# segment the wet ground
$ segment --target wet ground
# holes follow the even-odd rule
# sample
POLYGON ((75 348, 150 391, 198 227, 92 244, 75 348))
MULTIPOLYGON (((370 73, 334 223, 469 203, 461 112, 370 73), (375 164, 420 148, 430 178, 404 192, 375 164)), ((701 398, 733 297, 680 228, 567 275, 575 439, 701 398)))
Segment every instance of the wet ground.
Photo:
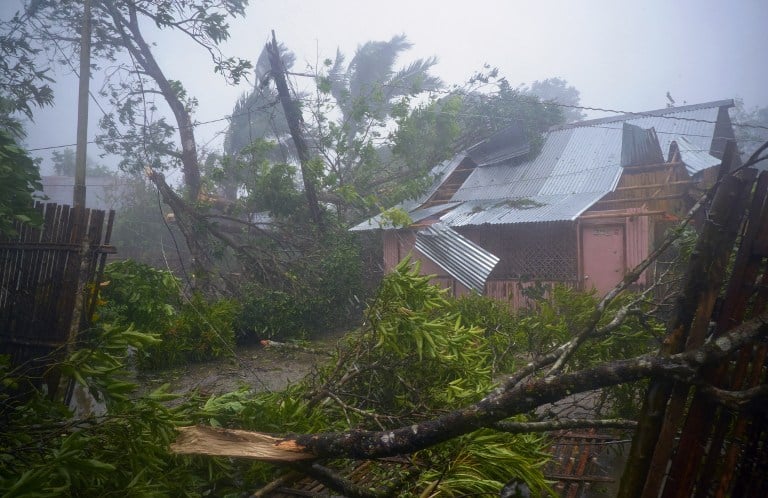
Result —
POLYGON ((268 347, 257 345, 237 347, 234 357, 210 362, 189 364, 181 367, 162 371, 139 373, 137 379, 141 387, 139 392, 150 392, 165 383, 170 383, 170 392, 182 394, 197 390, 204 395, 220 394, 233 391, 245 386, 255 391, 280 390, 300 380, 312 371, 318 365, 329 360, 329 352, 334 351, 336 339, 330 338, 305 346, 274 346, 268 347))

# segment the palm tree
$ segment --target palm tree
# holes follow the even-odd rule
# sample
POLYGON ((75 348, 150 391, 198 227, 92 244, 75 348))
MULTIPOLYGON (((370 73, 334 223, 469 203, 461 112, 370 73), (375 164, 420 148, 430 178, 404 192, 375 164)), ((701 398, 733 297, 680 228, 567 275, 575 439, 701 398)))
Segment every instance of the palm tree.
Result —
POLYGON ((351 137, 361 132, 369 119, 382 121, 390 117, 394 105, 399 99, 438 89, 443 85, 439 78, 429 74, 429 70, 438 62, 435 57, 419 59, 396 71, 394 67, 399 55, 413 46, 404 35, 397 35, 388 41, 370 41, 359 47, 349 64, 344 68, 345 56, 338 50, 328 75, 330 90, 342 113, 344 123, 348 125, 347 136, 351 137))
MULTIPOLYGON (((376 195, 383 178, 390 176, 391 148, 377 139, 387 132, 396 105, 422 93, 436 90, 442 87, 441 79, 428 73, 438 60, 434 57, 418 59, 396 70, 396 64, 401 53, 412 47, 404 35, 397 35, 386 41, 369 41, 358 48, 348 65, 343 54, 338 50, 327 74, 328 90, 336 105, 340 115, 333 141, 333 151, 325 156, 327 170, 335 182, 330 190, 343 191, 349 187, 362 197, 376 195)), ((345 203, 341 201, 339 215, 343 214, 345 203)), ((323 129, 319 130, 321 144, 323 129)))

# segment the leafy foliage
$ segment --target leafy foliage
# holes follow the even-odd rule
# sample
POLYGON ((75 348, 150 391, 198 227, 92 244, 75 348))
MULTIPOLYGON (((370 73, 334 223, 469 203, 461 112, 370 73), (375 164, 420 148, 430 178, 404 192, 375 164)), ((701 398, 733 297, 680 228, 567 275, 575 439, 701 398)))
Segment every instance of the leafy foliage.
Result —
POLYGON ((424 489, 421 496, 441 497, 478 496, 496 496, 501 488, 510 480, 516 479, 526 483, 534 492, 536 496, 555 495, 542 475, 541 468, 550 458, 545 451, 547 439, 540 435, 526 434, 512 435, 484 429, 468 435, 457 438, 436 448, 416 453, 415 458, 433 462, 442 462, 442 466, 429 466, 419 477, 418 486, 424 489))
MULTIPOLYGON (((75 176, 75 151, 69 147, 62 150, 54 150, 52 153, 52 159, 54 171, 57 175, 68 176, 75 176)), ((86 176, 103 177, 114 176, 115 172, 103 165, 97 164, 88 156, 86 163, 86 176)))
POLYGON ((586 118, 586 114, 579 108, 580 100, 580 93, 575 87, 568 85, 568 82, 562 78, 557 77, 534 81, 529 87, 523 87, 523 92, 535 96, 544 102, 551 102, 560 105, 565 121, 569 123, 582 120, 586 118))
POLYGON ((456 404, 477 399, 492 386, 490 356, 482 329, 464 326, 460 316, 451 310, 444 291, 430 284, 429 277, 419 276, 418 267, 412 268, 407 258, 382 281, 378 295, 366 312, 366 326, 350 338, 340 357, 341 366, 321 373, 316 391, 329 390, 343 392, 343 403, 337 407, 350 424, 370 424, 377 417, 397 420, 403 423, 418 420, 421 414, 443 410, 456 404), (362 414, 367 412, 378 414, 370 420, 362 414), (357 369, 353 376, 349 369, 357 369))
POLYGON ((519 325, 519 318, 512 313, 507 304, 496 299, 472 293, 452 300, 452 305, 465 323, 483 329, 488 342, 488 347, 492 356, 493 374, 513 371, 515 364, 519 362, 521 354, 527 343, 527 337, 519 325))
POLYGON ((335 231, 325 235, 313 250, 292 261, 287 272, 289 284, 282 288, 272 288, 260 285, 249 285, 243 290, 242 309, 235 326, 239 342, 251 342, 261 339, 287 340, 292 339, 305 339, 344 326, 357 310, 358 296, 363 292, 359 246, 351 234, 343 231, 335 231))
MULTIPOLYGON (((548 290, 547 295, 537 300, 535 308, 521 316, 518 323, 517 337, 526 337, 528 341, 525 350, 535 358, 550 352, 571 339, 583 329, 596 308, 598 300, 594 292, 581 292, 558 283, 548 290)), ((643 305, 639 302, 639 310, 631 314, 619 325, 605 334, 597 334, 580 348, 569 364, 572 369, 585 368, 609 361, 629 358, 655 350, 664 332, 664 325, 642 312, 643 305)), ((600 393, 597 408, 609 415, 631 418, 637 415, 644 383, 627 384, 604 390, 600 393)), ((620 309, 638 298, 631 293, 624 293, 613 302, 597 326, 598 330, 607 325, 620 309)))
POLYGON ((33 207, 35 190, 42 191, 38 169, 26 152, 18 146, 13 138, 5 130, 0 130, 0 234, 15 235, 13 224, 19 221, 23 222, 42 223, 40 215, 33 207))
MULTIPOLYGON (((761 145, 768 140, 768 106, 756 106, 748 109, 742 99, 736 99, 735 107, 732 111, 734 126, 734 131, 739 144, 739 148, 742 156, 742 160, 746 161, 750 156, 761 145)), ((765 170, 765 165, 760 167, 765 170)))
POLYGON ((157 269, 129 260, 109 264, 105 271, 109 284, 102 291, 101 296, 105 300, 100 319, 126 326, 133 326, 138 330, 156 337, 159 341, 142 349, 138 354, 138 365, 144 368, 157 369, 181 364, 191 361, 200 361, 232 355, 234 343, 233 323, 240 309, 233 300, 222 299, 212 303, 206 302, 200 294, 193 294, 188 300, 182 296, 178 280, 170 272, 157 269))
POLYGON ((0 128, 17 138, 24 137, 24 129, 14 115, 20 113, 28 118, 32 117, 34 106, 41 107, 53 104, 53 90, 48 84, 53 81, 48 75, 48 69, 39 67, 38 56, 41 50, 34 47, 30 38, 24 30, 18 27, 24 23, 24 16, 17 11, 10 20, 0 20, 0 128))
POLYGON ((36 390, 18 391, 12 387, 25 382, 4 364, 0 364, 0 376, 2 380, 0 412, 0 493, 9 497, 21 496, 58 497, 65 496, 100 497, 118 494, 126 496, 198 496, 215 488, 215 479, 205 479, 205 464, 172 456, 167 451, 167 446, 175 436, 175 426, 191 422, 195 405, 183 404, 170 409, 163 402, 171 398, 162 388, 133 402, 128 395, 135 387, 129 380, 129 373, 123 369, 129 348, 141 348, 156 342, 153 337, 128 328, 106 325, 89 330, 76 352, 59 365, 50 365, 83 386, 106 405, 106 413, 98 417, 74 418, 65 404, 36 390))

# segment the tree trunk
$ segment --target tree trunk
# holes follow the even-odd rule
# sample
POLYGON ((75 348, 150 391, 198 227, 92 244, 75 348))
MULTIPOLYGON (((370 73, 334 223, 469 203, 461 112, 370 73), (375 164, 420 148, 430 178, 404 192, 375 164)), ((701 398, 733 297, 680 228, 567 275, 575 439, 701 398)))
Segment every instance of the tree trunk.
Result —
POLYGON ((181 158, 186 190, 185 197, 188 201, 196 202, 201 188, 201 178, 194 133, 194 126, 190 114, 155 59, 150 47, 143 37, 139 24, 135 8, 128 4, 129 20, 125 18, 113 5, 106 3, 106 7, 121 35, 125 46, 140 65, 145 73, 154 80, 173 113, 177 123, 182 152, 181 158))
POLYGON ((277 88, 279 97, 286 117, 287 123, 299 157, 304 188, 310 215, 318 229, 323 230, 323 224, 322 215, 313 179, 314 175, 310 172, 310 156, 301 128, 303 121, 301 112, 296 103, 291 97, 287 84, 278 46, 274 31, 272 31, 272 42, 267 44, 267 48, 273 77, 277 88))

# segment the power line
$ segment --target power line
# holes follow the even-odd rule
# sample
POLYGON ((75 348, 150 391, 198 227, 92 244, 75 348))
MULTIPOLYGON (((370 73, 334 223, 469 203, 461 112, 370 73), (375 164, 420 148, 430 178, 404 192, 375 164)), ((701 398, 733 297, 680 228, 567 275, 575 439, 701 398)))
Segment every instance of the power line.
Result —
MULTIPOLYGON (((599 107, 594 107, 572 104, 561 103, 553 100, 543 100, 535 95, 519 93, 514 98, 502 99, 503 100, 511 101, 522 99, 527 100, 531 103, 536 104, 543 104, 567 108, 589 111, 603 112, 617 114, 617 118, 623 115, 631 115, 641 117, 649 117, 706 123, 707 124, 717 124, 717 122, 698 118, 690 118, 679 116, 669 116, 660 113, 668 111, 658 111, 644 112, 628 111, 599 107)), ((424 93, 433 93, 449 95, 477 96, 475 95, 491 96, 495 95, 499 97, 499 93, 490 93, 484 94, 467 92, 455 89, 436 89, 430 90, 424 93)), ((732 122, 732 125, 745 128, 750 128, 768 130, 768 126, 762 125, 732 122)), ((387 87, 396 88, 412 91, 411 87, 400 85, 385 83, 380 87, 387 87)), ((318 76, 305 73, 294 73, 287 73, 295 76, 316 78, 318 76)), ((668 112, 675 112, 676 107, 670 107, 668 112)), ((609 119, 612 117, 598 118, 599 119, 609 119)))
MULTIPOLYGON (((625 111, 607 108, 565 104, 549 101, 544 102, 535 100, 529 102, 568 108, 613 113, 617 114, 616 119, 625 116, 647 117, 705 123, 706 124, 717 124, 716 121, 644 112, 625 111)), ((235 118, 274 107, 278 104, 277 100, 254 108, 250 108, 243 112, 205 121, 196 121, 189 126, 195 128, 201 126, 231 120, 235 118)), ((494 117, 488 114, 460 113, 452 113, 445 111, 431 110, 427 111, 439 114, 448 114, 463 117, 476 117, 483 118, 494 117)), ((764 130, 768 131, 768 126, 731 122, 732 126, 764 130)), ((31 152, 76 146, 75 144, 57 145, 27 149, 31 152)), ((86 142, 92 144, 101 141, 119 141, 125 137, 95 140, 86 142)), ((672 133, 679 136, 708 137, 703 135, 680 133, 672 133)), ((751 142, 762 143, 764 140, 754 139, 744 139, 740 142, 751 142)), ((440 92, 439 93, 455 94, 458 92, 440 92)), ((597 127, 601 126, 585 124, 584 126, 597 127)), ((674 112, 674 108, 670 108, 670 112, 674 112)), ((592 120, 585 120, 586 124, 592 120)), ((610 117, 597 119, 610 119, 610 117)), ((297 99, 307 101, 309 99, 297 99)), ((669 132, 656 132, 660 133, 671 133, 669 132)), ((727 137, 714 137, 718 138, 729 138, 727 137)), ((510 101, 514 99, 504 99, 510 101)))

